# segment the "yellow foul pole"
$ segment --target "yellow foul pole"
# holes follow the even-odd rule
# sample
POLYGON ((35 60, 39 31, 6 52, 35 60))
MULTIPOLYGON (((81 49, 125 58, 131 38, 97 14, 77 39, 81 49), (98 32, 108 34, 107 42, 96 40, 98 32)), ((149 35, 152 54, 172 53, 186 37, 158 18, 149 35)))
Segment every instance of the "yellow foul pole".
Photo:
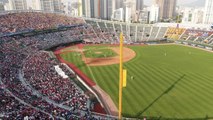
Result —
POLYGON ((120 37, 120 66, 119 71, 120 69, 119 73, 120 71, 120 76, 119 79, 120 77, 119 84, 119 119, 121 120, 122 118, 121 114, 122 112, 122 94, 123 80, 123 35, 121 32, 120 37))

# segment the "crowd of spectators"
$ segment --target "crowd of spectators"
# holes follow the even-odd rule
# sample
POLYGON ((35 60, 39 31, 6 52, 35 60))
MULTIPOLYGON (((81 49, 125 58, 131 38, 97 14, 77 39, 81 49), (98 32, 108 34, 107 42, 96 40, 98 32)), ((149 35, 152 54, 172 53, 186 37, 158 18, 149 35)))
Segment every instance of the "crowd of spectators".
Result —
POLYGON ((83 40, 87 43, 101 43, 102 40, 100 39, 99 38, 97 34, 94 30, 92 26, 90 25, 85 25, 83 31, 83 40))
POLYGON ((49 97, 51 99, 58 103, 61 103, 65 101, 72 101, 71 106, 73 109, 77 109, 86 110, 87 106, 85 106, 89 97, 86 96, 80 91, 77 88, 68 78, 65 79, 58 75, 54 68, 58 63, 53 59, 50 59, 48 53, 42 52, 41 53, 37 53, 33 56, 32 56, 25 61, 25 65, 23 66, 24 78, 38 91, 44 95, 49 97))
POLYGON ((18 101, 12 96, 1 88, 0 91, 0 118, 5 119, 12 119, 23 120, 25 118, 32 119, 30 120, 39 119, 50 119, 52 118, 48 115, 44 113, 39 111, 39 110, 34 109, 23 104, 18 101))
POLYGON ((119 39, 118 41, 118 36, 117 36, 115 31, 111 29, 109 29, 102 27, 98 26, 95 22, 90 22, 92 21, 88 22, 87 20, 87 26, 85 26, 85 31, 83 32, 85 32, 87 36, 83 36, 86 38, 84 39, 89 39, 91 43, 108 43, 112 44, 114 43, 118 43, 119 39))
POLYGON ((191 29, 187 29, 181 37, 180 39, 183 40, 187 40, 196 42, 201 43, 210 43, 210 40, 206 39, 213 33, 212 31, 199 30, 191 29))
POLYGON ((62 15, 55 14, 51 13, 30 12, 23 13, 23 12, 21 13, 15 13, 3 15, 0 16, 0 34, 20 32, 34 30, 41 30, 55 28, 61 26, 67 26, 72 25, 83 24, 84 22, 82 19, 69 17, 62 15))
MULTIPOLYGON (((178 40, 181 35, 185 32, 185 29, 184 28, 170 27, 168 28, 167 29, 167 30, 164 36, 164 38, 173 39, 174 40, 178 40)), ((145 35, 148 36, 149 36, 149 34, 145 35)))
MULTIPOLYGON (((7 119, 56 119, 95 119, 99 117, 93 115, 90 111, 90 100, 88 96, 71 80, 70 80, 74 75, 67 70, 46 52, 41 50, 45 49, 50 48, 57 45, 75 41, 78 40, 83 39, 83 34, 87 34, 83 32, 83 27, 75 27, 68 30, 41 34, 33 36, 15 36, 1 37, 0 40, 0 108, 0 118, 7 119), (65 73, 72 77, 64 79, 55 71, 54 66, 59 65, 65 73)), ((12 20, 13 16, 12 15, 8 15, 12 20)), ((66 22, 66 17, 61 20, 66 22)), ((15 26, 8 23, 7 27, 8 26, 15 26)), ((24 15, 29 14, 33 14, 31 13, 24 13, 24 15)), ((19 14, 13 14, 16 16, 19 14)), ((40 13, 34 13, 37 14, 42 14, 40 13)), ((25 28, 24 24, 22 27, 25 28)), ((51 25, 55 25, 56 23, 51 25)))

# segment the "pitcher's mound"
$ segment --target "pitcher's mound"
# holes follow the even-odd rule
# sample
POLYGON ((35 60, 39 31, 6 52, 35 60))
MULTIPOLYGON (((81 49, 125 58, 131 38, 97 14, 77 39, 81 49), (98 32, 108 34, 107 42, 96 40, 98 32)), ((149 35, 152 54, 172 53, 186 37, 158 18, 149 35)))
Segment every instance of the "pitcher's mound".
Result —
POLYGON ((97 54, 102 54, 102 52, 94 52, 97 54))

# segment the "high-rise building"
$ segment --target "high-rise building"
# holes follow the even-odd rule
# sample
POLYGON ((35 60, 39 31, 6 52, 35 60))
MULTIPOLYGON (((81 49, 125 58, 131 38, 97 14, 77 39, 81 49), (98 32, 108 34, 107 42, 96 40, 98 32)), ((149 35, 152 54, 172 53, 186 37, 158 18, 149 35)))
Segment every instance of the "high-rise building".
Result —
POLYGON ((90 7, 91 17, 94 18, 100 18, 100 0, 90 0, 90 7))
POLYGON ((38 3, 40 2, 41 10, 48 11, 61 12, 62 10, 61 6, 62 8, 61 4, 62 6, 61 1, 62 0, 40 0, 38 3))
POLYGON ((8 0, 8 4, 7 2, 5 5, 6 10, 26 10, 27 8, 27 1, 25 0, 8 0))
POLYGON ((148 7, 149 13, 148 17, 150 18, 148 19, 150 24, 151 23, 155 23, 158 22, 159 14, 159 6, 155 4, 156 5, 150 5, 152 6, 148 7))
POLYGON ((124 21, 124 9, 122 8, 121 8, 114 10, 111 20, 112 19, 113 20, 120 21, 124 21))
POLYGON ((173 19, 171 18, 175 17, 175 12, 176 8, 177 0, 155 0, 155 2, 159 7, 159 18, 162 19, 173 19))
POLYGON ((62 4, 64 9, 63 10, 64 13, 68 14, 72 14, 72 5, 71 1, 62 0, 62 4))
POLYGON ((2 3, 0 3, 0 11, 4 11, 5 9, 4 8, 4 4, 2 3))
POLYGON ((54 9, 53 0, 40 0, 41 10, 48 11, 54 11, 54 9))
POLYGON ((213 24, 213 12, 212 14, 213 8, 213 0, 206 0, 204 14, 204 18, 203 16, 204 22, 202 23, 207 24, 213 24))
POLYGON ((0 11, 5 11, 5 6, 8 2, 8 0, 0 0, 0 11))
POLYGON ((90 0, 90 6, 91 18, 94 18, 95 16, 95 5, 94 4, 95 0, 90 0))
POLYGON ((105 19, 110 20, 113 13, 115 9, 115 1, 117 0, 90 0, 90 14, 92 18, 94 18, 105 19))
POLYGON ((103 19, 107 19, 107 14, 108 10, 107 7, 108 9, 107 5, 108 1, 106 0, 100 0, 100 18, 103 19))
POLYGON ((144 2, 144 0, 136 0, 136 11, 139 11, 143 10, 144 2))
POLYGON ((27 1, 28 3, 28 8, 35 10, 41 10, 40 0, 31 0, 31 2, 30 4, 29 2, 30 0, 27 1))
POLYGON ((125 21, 126 22, 131 22, 136 21, 137 16, 136 15, 136 0, 125 0, 123 6, 124 4, 124 11, 125 15, 124 13, 125 21))
POLYGON ((62 12, 63 8, 61 0, 8 0, 8 1, 4 6, 5 10, 30 10, 28 9, 37 10, 51 11, 58 12, 62 12))
POLYGON ((115 9, 123 8, 124 6, 124 0, 115 0, 115 9))
POLYGON ((181 13, 183 14, 182 17, 182 23, 186 23, 199 24, 203 23, 203 21, 204 9, 202 8, 194 8, 186 7, 182 7, 181 10, 182 10, 181 13))
POLYGON ((100 0, 100 18, 103 19, 110 20, 114 10, 114 2, 113 1, 115 0, 100 0))
POLYGON ((85 17, 91 17, 91 11, 90 2, 91 4, 90 0, 82 0, 82 15, 85 17))
POLYGON ((108 0, 107 6, 108 6, 107 10, 108 9, 107 15, 107 19, 110 20, 114 11, 115 11, 115 2, 114 1, 116 0, 108 0))
POLYGON ((53 5, 55 13, 56 12, 61 12, 62 10, 62 6, 61 2, 62 4, 61 0, 53 0, 53 5))

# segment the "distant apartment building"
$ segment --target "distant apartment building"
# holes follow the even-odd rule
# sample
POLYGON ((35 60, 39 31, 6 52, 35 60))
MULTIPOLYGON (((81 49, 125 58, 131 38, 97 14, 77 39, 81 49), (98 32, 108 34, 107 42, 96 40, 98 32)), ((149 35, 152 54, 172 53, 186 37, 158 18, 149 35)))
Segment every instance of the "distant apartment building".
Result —
POLYGON ((61 8, 62 12, 67 14, 71 14, 71 9, 72 11, 71 6, 71 2, 66 0, 61 0, 61 8))
POLYGON ((48 11, 57 12, 61 12, 63 9, 63 7, 61 3, 61 0, 8 0, 8 4, 7 2, 4 6, 5 10, 41 10, 48 11))
POLYGON ((112 20, 120 21, 124 21, 124 9, 122 8, 121 8, 114 10, 114 11, 112 15, 112 20))
POLYGON ((0 11, 4 11, 5 9, 4 8, 4 4, 2 3, 0 3, 0 11))
POLYGON ((204 9, 202 8, 195 8, 186 7, 182 8, 181 12, 183 17, 182 18, 182 23, 188 23, 195 24, 199 24, 203 23, 203 21, 204 9))
POLYGON ((29 0, 28 1, 28 9, 39 10, 41 10, 41 5, 40 0, 31 0, 31 3, 29 3, 29 0))
POLYGON ((100 18, 100 0, 90 0, 90 4, 91 16, 93 18, 100 18))
POLYGON ((114 10, 115 6, 114 7, 114 2, 113 1, 115 0, 100 0, 100 18, 103 19, 110 20, 112 16, 112 14, 114 10))
POLYGON ((137 13, 138 15, 137 22, 144 24, 150 23, 149 22, 149 16, 150 12, 148 7, 144 7, 143 9, 144 10, 137 13))
POLYGON ((123 4, 124 8, 124 14, 125 22, 135 22, 137 18, 136 9, 136 0, 125 0, 123 4))
MULTIPOLYGON (((88 10, 90 14, 91 17, 94 18, 103 19, 110 20, 112 16, 115 9, 115 1, 117 0, 88 0, 91 2, 87 4, 87 5, 91 5, 90 6, 90 12, 89 9, 89 7, 87 6, 85 10, 85 8, 83 6, 83 11, 85 11, 85 12, 83 12, 86 16, 86 10, 86 9, 88 10)), ((86 6, 86 4, 85 4, 84 6, 86 6)))
POLYGON ((25 0, 8 0, 8 1, 5 5, 5 7, 4 5, 5 10, 26 10, 27 8, 27 1, 25 0))
POLYGON ((54 11, 57 12, 61 12, 63 10, 63 6, 61 0, 53 0, 54 11))
POLYGON ((213 24, 213 11, 212 13, 213 9, 213 0, 206 0, 204 13, 203 20, 204 18, 204 22, 202 23, 207 24, 213 24))
POLYGON ((148 6, 149 16, 149 20, 148 18, 149 22, 150 23, 154 23, 158 22, 159 14, 159 6, 155 4, 151 5, 149 8, 148 6))
POLYGON ((41 10, 48 11, 54 11, 54 9, 53 0, 40 0, 40 2, 41 10))
POLYGON ((114 0, 115 2, 115 9, 124 8, 124 0, 114 0))
POLYGON ((175 17, 175 12, 176 8, 177 0, 155 0, 155 5, 156 3, 159 7, 159 19, 162 19, 160 20, 165 19, 171 19, 175 17))
POLYGON ((63 10, 61 2, 61 0, 38 0, 38 4, 40 1, 40 6, 41 10, 48 11, 61 12, 63 10))
POLYGON ((143 10, 144 4, 144 0, 136 0, 136 11, 140 11, 143 10))
POLYGON ((116 20, 116 19, 120 21, 131 22, 137 22, 143 10, 144 4, 144 0, 115 0, 115 9, 113 13, 114 18, 112 19, 116 20), (123 18, 123 20, 120 19, 123 18))
POLYGON ((149 24, 158 22, 159 13, 159 9, 158 5, 154 4, 148 7, 144 7, 143 9, 139 14, 138 22, 145 24, 149 24))
POLYGON ((82 0, 82 13, 83 17, 91 17, 91 6, 90 8, 91 4, 90 6, 91 1, 90 3, 91 0, 82 0))

